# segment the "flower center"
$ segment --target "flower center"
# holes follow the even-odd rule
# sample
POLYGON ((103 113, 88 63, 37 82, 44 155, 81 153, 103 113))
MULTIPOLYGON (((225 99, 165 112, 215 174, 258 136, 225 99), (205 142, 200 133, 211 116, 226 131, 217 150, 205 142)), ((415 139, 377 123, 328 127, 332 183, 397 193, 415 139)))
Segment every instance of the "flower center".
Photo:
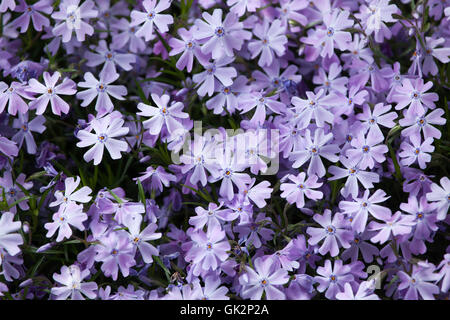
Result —
POLYGON ((423 127, 426 123, 426 119, 424 117, 420 117, 417 121, 417 124, 421 127, 423 127))
POLYGON ((420 152, 420 149, 418 148, 417 147, 414 151, 414 152, 417 156, 420 152))
POLYGON ((353 174, 357 173, 357 169, 355 168, 350 168, 349 171, 350 175, 355 175, 353 174))
POLYGON ((113 53, 109 52, 105 54, 105 58, 108 60, 112 60, 113 56, 114 57, 113 53))
POLYGON ((155 12, 153 11, 149 12, 147 15, 147 19, 149 20, 153 20, 153 19, 155 16, 155 12))
POLYGON ((266 286, 268 282, 266 281, 268 280, 264 279, 261 281, 261 284, 264 288, 266 286))
POLYGON ((306 187, 302 184, 298 184, 300 185, 298 186, 300 189, 304 189, 306 187))
POLYGON ((362 148, 363 153, 368 153, 370 151, 370 147, 368 145, 364 145, 362 148))
POLYGON ((213 65, 209 67, 208 66, 207 70, 206 70, 209 75, 213 74, 215 71, 215 66, 213 65))
POLYGON ((316 146, 312 146, 310 150, 311 155, 316 156, 319 154, 319 148, 316 146))
POLYGON ((335 227, 330 225, 330 227, 329 225, 326 229, 326 231, 329 235, 333 235, 334 234, 336 230, 335 227))
POLYGON ((27 123, 23 123, 25 124, 22 124, 21 129, 25 132, 26 132, 28 131, 28 127, 27 123))
POLYGON ((100 92, 104 92, 106 89, 106 85, 102 83, 99 83, 97 86, 97 91, 100 92))
POLYGON ((337 281, 337 276, 333 274, 331 275, 330 276, 330 281, 334 283, 335 282, 337 281))
POLYGON ((17 191, 16 192, 15 188, 11 188, 8 193, 9 193, 10 197, 14 197, 16 195, 17 191))
POLYGON ((223 37, 225 35, 225 31, 223 27, 218 27, 215 29, 215 33, 217 37, 223 37))
POLYGON ((331 27, 330 26, 327 30, 327 35, 328 37, 332 37, 334 34, 334 29, 331 27))
POLYGON ((186 44, 186 48, 190 50, 191 50, 195 47, 195 43, 192 39, 190 42, 189 40, 186 44))
POLYGON ((206 246, 206 247, 208 251, 212 250, 212 243, 208 242, 206 246))
POLYGON ((102 133, 103 134, 99 134, 98 137, 98 141, 100 141, 102 143, 106 142, 106 141, 108 138, 106 134, 102 133))

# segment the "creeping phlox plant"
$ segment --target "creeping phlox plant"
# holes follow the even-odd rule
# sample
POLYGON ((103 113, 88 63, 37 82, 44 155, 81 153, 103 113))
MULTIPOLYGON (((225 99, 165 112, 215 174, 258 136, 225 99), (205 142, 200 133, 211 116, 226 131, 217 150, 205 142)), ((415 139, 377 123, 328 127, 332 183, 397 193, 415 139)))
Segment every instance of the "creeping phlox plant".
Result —
POLYGON ((59 0, 0 0, 0 283, 0 299, 377 299, 449 299, 450 281, 449 205, 450 119, 450 0, 59 0))

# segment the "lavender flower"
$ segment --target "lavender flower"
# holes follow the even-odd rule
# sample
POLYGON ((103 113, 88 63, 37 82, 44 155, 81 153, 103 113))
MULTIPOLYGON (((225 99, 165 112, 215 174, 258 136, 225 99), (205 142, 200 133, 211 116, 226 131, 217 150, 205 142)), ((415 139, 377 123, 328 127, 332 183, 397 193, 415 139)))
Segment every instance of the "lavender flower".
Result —
POLYGON ((75 265, 68 266, 62 266, 60 274, 54 273, 52 278, 62 286, 54 287, 51 290, 51 294, 55 296, 57 300, 65 300, 70 297, 71 300, 84 300, 83 295, 91 299, 95 299, 97 296, 96 292, 98 288, 97 283, 93 282, 84 282, 82 281, 90 275, 89 269, 81 270, 79 266, 75 265))
POLYGON ((271 300, 281 300, 285 299, 285 293, 279 288, 288 282, 289 278, 286 270, 282 269, 275 270, 272 258, 268 257, 265 258, 261 257, 254 260, 254 268, 247 267, 245 273, 239 277, 239 281, 242 286, 242 293, 243 297, 253 300, 260 299, 265 292, 266 299, 271 300))
POLYGON ((77 136, 81 141, 77 143, 77 147, 85 147, 93 145, 84 155, 84 159, 88 162, 94 159, 94 165, 98 165, 102 159, 105 146, 113 160, 121 158, 121 152, 127 151, 127 146, 126 142, 114 138, 122 136, 128 133, 129 129, 128 127, 123 127, 124 120, 120 118, 114 118, 109 114, 99 119, 93 119, 91 125, 92 129, 95 131, 95 135, 87 130, 80 130, 77 135, 77 136))
POLYGON ((168 25, 173 23, 173 17, 168 14, 159 13, 169 8, 171 3, 167 0, 160 0, 158 3, 157 0, 144 0, 142 4, 145 10, 145 12, 134 10, 131 13, 131 20, 130 27, 135 27, 140 26, 138 30, 134 33, 139 37, 144 37, 145 41, 151 40, 153 35, 153 25, 155 25, 162 34, 168 31, 168 25))
POLYGON ((51 75, 47 72, 44 72, 44 76, 45 86, 40 83, 35 79, 30 79, 29 84, 28 92, 36 93, 42 95, 30 103, 30 109, 36 109, 36 114, 40 115, 44 113, 49 103, 50 102, 53 113, 59 116, 63 113, 67 114, 70 108, 69 104, 62 99, 59 95, 73 95, 76 93, 75 82, 65 77, 61 84, 57 85, 56 84, 61 77, 61 73, 56 72, 51 75))

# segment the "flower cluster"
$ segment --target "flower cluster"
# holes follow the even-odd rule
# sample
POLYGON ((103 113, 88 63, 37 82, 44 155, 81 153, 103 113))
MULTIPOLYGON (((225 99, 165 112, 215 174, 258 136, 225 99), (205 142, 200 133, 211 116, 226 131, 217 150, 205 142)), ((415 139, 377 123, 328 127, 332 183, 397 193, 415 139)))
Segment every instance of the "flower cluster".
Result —
POLYGON ((450 1, 433 0, 354 0, 145 0, 141 1, 81 0, 0 0, 0 138, 0 299, 139 299, 341 299, 449 299, 450 280, 449 210, 450 98, 450 1))

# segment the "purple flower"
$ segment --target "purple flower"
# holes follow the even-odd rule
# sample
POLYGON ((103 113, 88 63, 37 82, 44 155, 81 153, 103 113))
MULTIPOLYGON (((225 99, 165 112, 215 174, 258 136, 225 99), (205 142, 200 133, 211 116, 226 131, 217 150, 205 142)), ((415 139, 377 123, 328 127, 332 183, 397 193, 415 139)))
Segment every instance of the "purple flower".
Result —
POLYGON ((98 11, 94 10, 95 5, 93 1, 87 0, 80 5, 80 0, 63 0, 59 5, 60 11, 52 13, 51 17, 60 22, 53 29, 53 34, 56 36, 62 36, 62 41, 65 43, 69 42, 72 38, 73 31, 75 33, 78 41, 83 42, 86 35, 92 36, 94 32, 94 28, 82 19, 88 19, 97 17, 98 11))
POLYGON ((224 67, 234 61, 234 57, 229 57, 225 56, 225 57, 218 59, 218 60, 208 64, 204 64, 205 70, 203 72, 193 75, 192 79, 198 86, 197 93, 202 97, 206 95, 211 96, 214 92, 218 84, 217 80, 223 85, 227 87, 231 86, 233 83, 232 77, 233 78, 237 76, 236 68, 232 67, 224 67))
POLYGON ((339 254, 339 243, 343 248, 348 248, 352 239, 352 233, 345 229, 345 225, 340 214, 335 214, 332 220, 331 218, 332 212, 326 208, 323 215, 315 214, 313 217, 314 221, 320 224, 322 228, 308 227, 306 231, 310 237, 308 241, 309 244, 314 245, 318 244, 320 241, 324 239, 322 246, 319 248, 319 252, 322 256, 329 252, 334 257, 339 254))
POLYGON ((286 67, 284 71, 280 75, 280 63, 278 59, 274 59, 271 65, 264 67, 264 73, 258 70, 252 72, 252 76, 255 80, 253 83, 253 87, 257 90, 265 90, 268 92, 275 90, 280 94, 281 101, 288 106, 291 101, 292 94, 291 96, 288 89, 289 88, 285 85, 292 82, 295 83, 299 83, 302 79, 302 75, 297 75, 298 67, 295 65, 290 65, 286 67))
POLYGON ((285 295, 281 288, 281 286, 285 284, 289 281, 287 270, 275 268, 276 264, 274 264, 271 257, 259 257, 254 260, 254 269, 246 266, 245 273, 239 277, 239 281, 242 286, 241 291, 242 297, 246 299, 256 300, 261 298, 264 293, 267 300, 281 300, 285 299, 285 295))
POLYGON ((153 23, 158 28, 159 32, 164 33, 168 31, 168 25, 173 23, 173 17, 168 14, 159 13, 169 8, 171 4, 169 0, 160 0, 157 4, 157 0, 144 0, 142 4, 145 10, 145 12, 134 10, 131 13, 131 20, 130 27, 135 27, 140 26, 138 30, 134 33, 139 37, 144 37, 145 41, 151 40, 153 35, 153 23))
POLYGON ((434 296, 440 292, 439 287, 431 282, 435 281, 440 277, 436 274, 432 272, 434 268, 426 268, 422 266, 417 265, 413 265, 411 275, 410 275, 403 271, 399 271, 397 275, 400 279, 400 283, 398 286, 398 290, 402 290, 407 289, 404 298, 406 300, 419 300, 419 297, 425 300, 435 300, 434 296))
POLYGON ((341 162, 345 167, 346 169, 341 168, 334 166, 329 167, 329 173, 335 175, 327 180, 331 181, 347 177, 347 179, 344 188, 341 189, 341 193, 344 197, 348 197, 351 194, 353 198, 357 198, 359 190, 358 185, 358 181, 367 189, 373 188, 373 183, 378 183, 380 179, 378 173, 364 171, 359 168, 358 164, 355 163, 346 158, 341 158, 341 162))
POLYGON ((314 175, 309 176, 305 181, 306 174, 302 172, 296 176, 291 174, 287 178, 294 183, 283 183, 280 185, 281 195, 282 198, 286 198, 287 202, 291 204, 295 202, 298 209, 303 208, 305 203, 304 196, 315 201, 321 199, 322 199, 323 195, 322 191, 312 190, 320 187, 324 183, 317 183, 318 177, 314 175))
POLYGON ((134 257, 134 247, 128 237, 126 232, 112 232, 100 238, 100 244, 96 245, 97 253, 95 257, 95 261, 103 262, 101 268, 106 278, 111 276, 114 281, 117 280, 119 268, 123 276, 125 277, 129 276, 130 268, 136 264, 134 257))
POLYGON ((84 206, 79 205, 74 202, 70 202, 67 206, 60 206, 59 210, 53 216, 53 222, 45 223, 44 228, 48 230, 46 237, 51 238, 58 229, 58 235, 56 241, 60 242, 66 238, 70 238, 72 234, 72 229, 69 227, 72 226, 80 230, 80 231, 84 231, 85 229, 83 222, 87 220, 87 215, 82 211, 84 206))
POLYGON ((368 213, 369 213, 378 220, 383 220, 391 217, 391 211, 389 208, 378 205, 377 203, 385 202, 389 198, 384 191, 379 189, 380 190, 376 190, 369 198, 369 190, 365 190, 364 195, 360 198, 354 198, 354 201, 342 201, 339 203, 339 207, 342 211, 344 213, 351 217, 351 226, 353 230, 359 233, 363 232, 366 228, 368 217, 368 213))
POLYGON ((231 200, 234 196, 233 184, 237 186, 240 189, 244 189, 246 184, 250 184, 251 180, 250 176, 246 173, 242 173, 248 165, 242 164, 235 160, 235 158, 231 156, 231 152, 229 149, 225 149, 223 153, 218 159, 219 171, 212 173, 213 175, 210 179, 211 182, 222 180, 219 192, 221 196, 231 200))
POLYGON ((84 300, 83 295, 91 299, 95 299, 97 296, 96 292, 98 288, 97 284, 94 282, 84 282, 82 281, 90 275, 89 269, 81 270, 79 266, 75 265, 68 266, 62 266, 60 274, 54 273, 52 278, 62 286, 54 287, 50 290, 52 295, 56 296, 56 300, 65 300, 70 297, 71 300, 84 300))
POLYGON ((324 266, 317 268, 317 272, 318 276, 315 276, 314 279, 318 284, 317 290, 320 292, 324 292, 326 289, 325 297, 329 299, 336 299, 336 295, 341 292, 344 287, 346 283, 350 283, 354 280, 354 276, 351 273, 351 265, 343 265, 342 260, 335 260, 332 268, 331 260, 326 260, 324 266))
POLYGON ((209 57, 202 53, 200 45, 194 38, 195 31, 196 31, 195 27, 189 30, 189 31, 184 28, 179 28, 177 32, 182 40, 175 38, 171 38, 168 42, 172 49, 169 53, 170 56, 178 55, 178 54, 182 53, 182 54, 176 64, 176 67, 181 70, 182 70, 186 67, 187 72, 191 72, 193 67, 194 57, 198 60, 203 64, 208 64, 209 57))
POLYGON ((93 145, 84 155, 84 159, 88 162, 94 159, 94 165, 98 165, 102 159, 105 146, 113 160, 121 158, 121 152, 125 152, 127 150, 128 146, 126 142, 121 140, 113 139, 127 134, 130 128, 126 127, 123 127, 124 121, 122 118, 118 117, 113 118, 112 114, 108 114, 101 119, 93 119, 91 123, 91 130, 80 130, 76 137, 82 141, 77 143, 77 147, 85 147, 93 145), (95 134, 90 132, 93 128, 95 134))
POLYGON ((437 216, 438 220, 445 220, 450 206, 450 179, 447 177, 441 177, 440 182, 441 186, 435 183, 431 184, 431 192, 427 193, 426 196, 427 200, 434 203, 435 208, 437 212, 437 216))
MULTIPOLYGON (((145 50, 146 46, 145 42, 142 38, 135 36, 136 27, 132 27, 127 19, 122 18, 115 23, 111 25, 111 29, 116 32, 113 37, 112 41, 111 48, 119 50, 120 49, 126 49, 126 45, 128 44, 127 48, 130 52, 135 53, 141 52, 145 50)), ((120 4, 121 2, 116 3, 120 4)))
POLYGON ((249 41, 248 48, 252 53, 252 60, 261 54, 257 64, 262 67, 271 65, 275 57, 275 52, 278 57, 283 56, 286 50, 285 45, 287 44, 288 40, 284 33, 286 28, 281 26, 281 20, 275 20, 269 25, 269 20, 265 19, 262 25, 257 25, 254 30, 254 35, 260 40, 249 41))
POLYGON ((5 137, 0 136, 0 152, 1 154, 6 156, 12 160, 12 159, 18 155, 19 149, 14 141, 11 141, 5 137))
POLYGON ((311 140, 311 134, 309 129, 306 129, 305 136, 303 143, 303 148, 299 150, 295 150, 291 153, 290 160, 294 160, 292 167, 297 168, 303 165, 306 161, 310 160, 308 171, 308 176, 316 175, 320 178, 327 174, 321 158, 322 156, 332 162, 337 162, 340 158, 335 154, 339 152, 339 147, 335 144, 327 144, 333 137, 333 133, 324 134, 324 131, 321 127, 314 130, 314 141, 311 140))
POLYGON ((395 109, 400 110, 410 105, 408 109, 408 113, 416 115, 421 115, 425 113, 427 108, 433 109, 437 106, 433 103, 439 99, 438 95, 435 93, 426 93, 434 84, 430 81, 424 84, 424 79, 418 78, 413 82, 408 79, 404 79, 402 86, 397 87, 396 92, 393 96, 393 100, 397 102, 395 109))
POLYGON ((224 286, 221 286, 221 279, 212 275, 204 279, 205 286, 202 288, 199 282, 194 283, 193 295, 199 297, 196 299, 207 300, 229 300, 230 298, 225 294, 228 292, 228 288, 224 286))
POLYGON ((192 261, 193 274, 197 276, 204 271, 212 270, 213 271, 217 269, 220 265, 223 262, 228 258, 229 254, 228 252, 231 248, 226 237, 225 232, 221 229, 220 225, 212 224, 210 228, 208 228, 206 233, 200 229, 192 232, 191 237, 193 244, 185 256, 186 261, 192 261))
POLYGON ((373 236, 373 232, 365 231, 363 233, 359 233, 355 232, 354 234, 354 238, 352 242, 350 247, 343 251, 341 256, 342 260, 346 261, 350 258, 352 263, 353 262, 359 261, 359 253, 361 252, 363 258, 366 263, 371 263, 374 259, 374 257, 378 257, 380 253, 379 249, 365 240, 369 240, 373 236))
POLYGON ((238 213, 233 211, 229 209, 225 209, 219 210, 224 205, 221 201, 218 207, 215 203, 209 203, 207 211, 201 207, 196 207, 195 211, 197 215, 189 218, 189 224, 193 225, 197 229, 202 229, 206 224, 208 229, 212 228, 214 224, 221 227, 222 221, 233 221, 238 217, 238 213))
POLYGON ((348 11, 334 9, 333 11, 323 14, 324 27, 316 30, 314 34, 308 37, 302 37, 301 41, 314 47, 320 49, 320 55, 323 57, 331 57, 333 54, 335 45, 341 50, 347 49, 348 43, 352 40, 351 33, 342 30, 352 27, 354 23, 352 20, 348 19, 350 12, 348 11))
POLYGON ((48 0, 41 0, 29 6, 24 0, 20 0, 18 5, 15 9, 15 11, 22 12, 24 13, 19 17, 10 23, 16 28, 19 27, 21 28, 20 32, 23 33, 27 31, 30 23, 30 17, 32 21, 33 26, 36 31, 42 31, 44 27, 49 27, 50 23, 49 19, 40 13, 41 12, 48 15, 52 13, 53 9, 52 5, 52 1, 48 0))
POLYGON ((263 181, 255 185, 256 180, 257 179, 253 178, 250 183, 244 189, 240 190, 240 193, 243 193, 246 203, 250 203, 250 200, 258 206, 258 208, 262 208, 266 206, 266 199, 270 199, 273 188, 270 188, 270 183, 267 181, 263 181))
POLYGON ((232 114, 241 105, 240 98, 245 98, 246 94, 250 91, 250 87, 245 85, 249 80, 244 76, 240 76, 233 81, 232 85, 228 86, 218 83, 215 87, 215 91, 219 93, 210 99, 206 103, 206 107, 213 110, 214 114, 224 114, 224 106, 232 114))
POLYGON ((385 22, 394 22, 397 20, 391 15, 400 13, 400 9, 394 4, 389 4, 389 0, 376 0, 366 4, 362 4, 359 8, 360 12, 355 14, 356 18, 360 19, 365 31, 368 36, 374 33, 374 37, 376 42, 382 42, 385 38, 390 39, 392 35, 391 30, 386 26, 385 22))
POLYGON ((41 96, 32 101, 30 104, 30 109, 36 109, 36 114, 40 115, 44 113, 49 103, 50 102, 53 113, 60 116, 61 112, 67 114, 70 108, 69 104, 62 99, 59 95, 74 95, 76 92, 76 86, 75 82, 65 77, 61 84, 56 85, 61 76, 60 72, 56 72, 51 75, 47 72, 44 72, 43 77, 45 82, 45 86, 40 83, 35 79, 29 79, 29 88, 26 90, 33 93, 41 94, 41 96))
POLYGON ((441 62, 445 64, 450 62, 449 56, 450 56, 450 47, 438 48, 436 47, 445 43, 445 39, 443 38, 434 39, 433 37, 425 37, 425 42, 426 48, 424 56, 423 64, 422 69, 424 75, 430 74, 434 76, 438 74, 438 68, 433 58, 437 59, 441 62))
MULTIPOLYGON (((24 173, 20 173, 13 182, 11 171, 4 171, 3 177, 0 177, 0 186, 2 187, 2 191, 0 194, 4 194, 6 197, 6 202, 10 208, 9 207, 9 211, 16 213, 16 206, 14 203, 18 202, 19 208, 25 211, 30 209, 28 205, 28 200, 18 201, 25 197, 25 195, 21 188, 17 185, 19 184, 26 190, 30 190, 33 186, 33 182, 26 182, 26 177, 24 173)), ((5 201, 5 199, 2 195, 2 201, 5 201)))
POLYGON ((320 89, 315 95, 313 92, 307 91, 306 93, 308 100, 301 99, 298 97, 293 97, 292 102, 295 112, 299 114, 299 120, 298 124, 300 129, 305 128, 310 124, 311 119, 314 119, 317 126, 320 127, 324 127, 326 122, 331 124, 334 120, 334 115, 328 110, 326 105, 324 105, 322 100, 323 100, 327 97, 323 96, 324 90, 320 89))
POLYGON ((390 71, 390 67, 385 67, 381 69, 374 63, 369 63, 365 61, 358 60, 354 60, 350 68, 354 72, 351 72, 351 76, 349 79, 349 86, 361 87, 365 86, 370 78, 371 88, 376 92, 382 92, 388 89, 389 83, 387 79, 387 75, 390 71))
POLYGON ((236 226, 235 231, 239 232, 239 238, 244 240, 247 247, 253 246, 258 249, 265 243, 273 238, 274 234, 274 230, 270 229, 272 222, 270 217, 266 217, 264 212, 260 212, 256 218, 252 218, 247 222, 242 222, 236 226))
MULTIPOLYGON (((17 255, 22 250, 18 247, 24 243, 22 237, 17 231, 21 228, 22 224, 20 221, 14 221, 14 213, 10 212, 5 212, 0 215, 0 249, 4 249, 9 255, 13 256, 17 255)), ((0 266, 2 263, 2 257, 0 254, 0 266)))
POLYGON ((207 140, 205 137, 194 134, 194 140, 188 152, 189 153, 185 153, 180 156, 180 162, 184 164, 181 168, 181 172, 185 174, 189 172, 188 176, 188 180, 191 184, 196 185, 199 181, 204 187, 207 183, 207 177, 205 169, 210 173, 218 171, 217 165, 215 159, 210 158, 213 151, 216 145, 211 140, 207 140))
POLYGON ((273 112, 279 114, 283 112, 287 108, 284 104, 278 101, 278 95, 271 96, 267 96, 261 92, 253 92, 251 93, 243 94, 242 98, 240 98, 238 103, 242 113, 246 113, 255 108, 256 106, 256 109, 250 121, 255 123, 261 125, 263 124, 266 118, 266 108, 270 109, 273 112))
POLYGON ((397 113, 393 111, 388 113, 389 110, 391 110, 391 105, 384 105, 383 103, 379 103, 374 106, 373 112, 367 103, 363 107, 363 113, 356 114, 356 119, 361 120, 361 127, 364 131, 365 134, 368 131, 375 131, 372 136, 376 137, 382 135, 380 125, 384 127, 391 128, 395 126, 394 120, 398 117, 397 113))
POLYGON ((171 181, 176 181, 176 177, 173 175, 166 172, 163 167, 159 166, 155 169, 150 165, 146 170, 147 171, 140 173, 144 175, 137 178, 132 179, 136 181, 138 180, 143 182, 151 178, 150 187, 147 189, 163 191, 163 186, 168 187, 171 181))
POLYGON ((86 107, 96 98, 95 110, 98 112, 98 116, 101 116, 114 110, 114 106, 109 96, 111 96, 119 100, 126 100, 123 96, 127 95, 127 90, 125 86, 121 85, 110 85, 119 78, 120 74, 112 72, 101 72, 99 81, 94 77, 92 73, 88 72, 84 75, 84 81, 78 83, 78 86, 89 90, 79 91, 76 95, 77 98, 83 100, 80 106, 86 107))
POLYGON ((6 12, 9 8, 12 12, 16 7, 16 5, 15 0, 1 0, 0 7, 0 13, 6 12))
POLYGON ((356 293, 354 293, 352 287, 349 283, 345 283, 344 287, 344 291, 336 294, 336 299, 339 300, 380 300, 380 299, 377 295, 373 293, 373 288, 370 288, 374 285, 369 282, 365 281, 360 284, 356 293))
POLYGON ((432 232, 439 230, 436 225, 437 219, 437 215, 434 209, 432 204, 428 203, 426 197, 422 196, 420 200, 414 196, 410 196, 407 203, 400 203, 400 209, 411 215, 414 219, 415 224, 413 233, 414 239, 419 240, 429 240, 432 232))
POLYGON ((283 25, 287 25, 289 20, 293 20, 299 23, 303 26, 307 26, 306 25, 308 21, 307 17, 299 12, 304 9, 308 6, 308 2, 304 0, 281 0, 280 3, 280 8, 276 8, 279 12, 283 25))
POLYGON ((79 176, 77 176, 75 181, 73 177, 66 178, 64 182, 65 186, 64 194, 59 190, 55 192, 55 198, 57 199, 49 204, 50 207, 59 206, 67 207, 69 203, 76 202, 85 203, 89 202, 92 198, 89 194, 92 192, 91 188, 87 186, 84 186, 76 191, 75 191, 79 185, 81 181, 79 176))
POLYGON ((13 124, 13 128, 20 129, 12 138, 13 141, 17 143, 19 149, 21 148, 24 140, 26 141, 27 149, 28 154, 35 154, 37 150, 37 146, 32 133, 33 132, 41 133, 45 131, 46 127, 44 125, 45 119, 42 115, 36 116, 32 121, 28 122, 29 113, 28 112, 24 113, 19 113, 18 119, 14 119, 13 124))
POLYGON ((10 86, 5 83, 0 81, 0 115, 5 108, 5 107, 8 102, 8 113, 15 116, 19 110, 22 114, 27 112, 29 108, 27 104, 23 99, 33 100, 35 98, 27 92, 27 86, 24 85, 18 82, 12 82, 10 86))
POLYGON ((441 281, 442 279, 441 290, 443 292, 448 292, 448 290, 450 286, 450 253, 444 254, 444 258, 438 266, 437 269, 440 269, 439 274, 438 272, 439 277, 439 281, 441 281))
POLYGON ((116 69, 116 65, 120 66, 123 70, 128 71, 133 70, 131 64, 136 62, 136 57, 134 54, 126 53, 122 53, 109 49, 107 44, 105 40, 100 40, 97 47, 95 48, 96 54, 89 51, 86 52, 85 57, 87 60, 86 65, 91 67, 95 67, 99 65, 103 64, 103 67, 101 73, 110 73, 104 77, 107 78, 114 78, 114 76, 117 72, 116 69))
POLYGON ((380 223, 375 221, 371 221, 368 226, 368 231, 380 231, 370 239, 374 243, 380 242, 382 244, 389 240, 391 234, 395 236, 407 234, 411 233, 414 217, 404 215, 399 211, 398 211, 390 217, 383 219, 384 223, 380 223))
POLYGON ((151 106, 140 102, 137 107, 141 111, 136 114, 138 115, 152 118, 144 121, 143 122, 144 128, 149 129, 150 134, 155 135, 159 135, 164 124, 167 129, 170 134, 171 133, 183 127, 181 120, 189 117, 188 114, 183 112, 182 110, 184 106, 182 102, 176 102, 169 106, 168 106, 170 98, 167 94, 160 96, 152 93, 151 96, 157 107, 151 106))
POLYGON ((431 161, 431 156, 428 152, 433 152, 435 148, 432 144, 433 142, 433 138, 429 138, 423 141, 415 135, 409 137, 411 144, 405 141, 404 140, 400 146, 399 158, 401 158, 400 163, 403 165, 409 166, 417 161, 421 169, 426 169, 426 163, 431 161))
POLYGON ((358 163, 359 168, 364 170, 364 169, 368 168, 372 169, 375 165, 375 163, 383 163, 386 159, 384 155, 388 151, 388 147, 384 144, 380 144, 384 139, 383 134, 379 131, 373 130, 369 130, 369 131, 366 137, 363 132, 360 132, 358 136, 351 140, 351 144, 353 148, 346 151, 346 155, 351 162, 358 163))
POLYGON ((405 117, 398 122, 403 127, 407 127, 402 130, 402 136, 410 136, 414 135, 419 138, 422 131, 425 139, 431 138, 440 139, 441 135, 440 131, 430 124, 438 125, 442 125, 446 123, 446 119, 441 117, 444 113, 443 109, 437 108, 439 109, 434 110, 427 115, 426 116, 426 112, 417 115, 406 112, 405 117))
POLYGON ((155 240, 161 238, 162 234, 155 232, 158 227, 155 223, 149 223, 141 232, 140 230, 142 219, 142 215, 131 215, 124 218, 124 225, 128 228, 129 232, 129 240, 141 254, 144 262, 148 264, 153 262, 153 256, 159 256, 159 250, 147 241, 155 240))
POLYGON ((198 29, 194 34, 194 38, 198 40, 202 40, 204 43, 201 48, 202 53, 207 54, 212 54, 212 58, 215 60, 219 59, 224 56, 233 57, 233 49, 240 50, 244 41, 251 39, 251 33, 243 29, 243 23, 239 21, 238 16, 232 12, 229 12, 222 23, 222 9, 214 9, 212 16, 206 11, 201 14, 205 21, 199 19, 195 21, 198 29))
POLYGON ((230 6, 230 11, 236 14, 240 17, 244 15, 246 11, 249 12, 255 12, 257 8, 259 8, 261 4, 259 0, 227 0, 227 5, 230 6))

